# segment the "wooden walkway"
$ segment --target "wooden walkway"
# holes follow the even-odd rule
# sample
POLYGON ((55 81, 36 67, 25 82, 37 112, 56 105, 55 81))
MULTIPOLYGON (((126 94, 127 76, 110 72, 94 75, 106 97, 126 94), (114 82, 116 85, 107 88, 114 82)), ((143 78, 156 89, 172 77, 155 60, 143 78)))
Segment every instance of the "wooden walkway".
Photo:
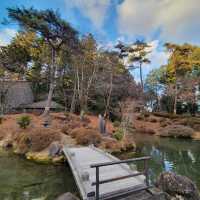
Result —
POLYGON ((97 199, 114 199, 123 196, 149 188, 147 162, 150 157, 146 157, 142 158, 132 159, 124 161, 121 161, 115 157, 101 150, 91 146, 91 147, 70 148, 64 147, 63 150, 71 169, 80 193, 83 200, 97 199), (131 168, 134 168, 133 165, 128 165, 127 163, 135 162, 136 161, 140 161, 144 162, 144 171, 141 173, 135 170, 131 170, 131 168))

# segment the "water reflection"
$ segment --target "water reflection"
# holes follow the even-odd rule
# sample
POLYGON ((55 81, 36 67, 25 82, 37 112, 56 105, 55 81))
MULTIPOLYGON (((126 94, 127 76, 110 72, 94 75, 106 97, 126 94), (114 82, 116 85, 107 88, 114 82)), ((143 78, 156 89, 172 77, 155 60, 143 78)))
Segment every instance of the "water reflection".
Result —
MULTIPOLYGON (((137 153, 133 156, 137 157, 147 155, 151 155, 152 159, 149 163, 150 165, 150 172, 151 180, 154 182, 157 176, 163 171, 173 171, 179 174, 187 176, 191 178, 198 186, 200 189, 200 141, 187 140, 181 139, 166 138, 162 138, 146 135, 148 136, 135 135, 134 137, 136 141, 137 145, 137 153)), ((139 164, 138 167, 141 168, 142 164, 139 164)))
POLYGON ((43 165, 33 163, 10 153, 6 152, 0 152, 0 200, 24 200, 43 199, 54 200, 57 196, 61 194, 69 191, 75 193, 77 192, 73 178, 70 170, 63 166, 43 165))

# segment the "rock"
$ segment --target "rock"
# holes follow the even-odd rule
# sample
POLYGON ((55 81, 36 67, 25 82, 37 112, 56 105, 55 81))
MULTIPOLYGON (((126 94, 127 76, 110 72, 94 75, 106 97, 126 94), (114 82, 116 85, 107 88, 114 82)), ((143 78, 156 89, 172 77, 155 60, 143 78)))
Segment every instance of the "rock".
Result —
POLYGON ((5 140, 3 143, 3 148, 8 149, 13 147, 12 140, 5 140))
POLYGON ((59 196, 56 200, 79 200, 77 197, 72 194, 68 192, 69 193, 65 193, 59 196))
POLYGON ((55 164, 63 163, 64 161, 64 156, 63 155, 61 156, 57 156, 53 158, 52 157, 52 162, 55 164))
POLYGON ((49 156, 54 157, 57 155, 60 155, 61 153, 62 146, 59 142, 55 141, 57 142, 52 142, 49 147, 49 156))
POLYGON ((184 176, 178 175, 174 174, 176 173, 168 172, 163 172, 159 177, 156 184, 159 188, 168 194, 168 199, 172 200, 200 200, 200 198, 198 190, 195 184, 188 178, 184 176))

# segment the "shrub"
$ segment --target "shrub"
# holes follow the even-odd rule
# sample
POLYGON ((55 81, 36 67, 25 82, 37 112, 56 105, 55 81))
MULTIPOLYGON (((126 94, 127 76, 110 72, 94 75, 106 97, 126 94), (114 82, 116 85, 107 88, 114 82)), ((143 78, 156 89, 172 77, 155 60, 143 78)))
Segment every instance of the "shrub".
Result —
POLYGON ((49 128, 37 128, 33 129, 29 132, 25 134, 26 133, 22 133, 17 136, 16 141, 18 145, 18 147, 21 153, 25 153, 29 150, 34 151, 41 151, 48 147, 52 142, 56 141, 60 141, 61 137, 59 132, 49 128))
POLYGON ((194 132, 195 131, 191 128, 186 126, 180 125, 169 125, 171 126, 167 126, 164 130, 163 128, 160 132, 160 135, 164 137, 168 137, 183 138, 191 138, 194 132))
POLYGON ((121 150, 121 146, 119 142, 115 139, 113 138, 109 138, 107 137, 102 140, 104 140, 103 143, 105 148, 115 152, 119 152, 121 150))
POLYGON ((145 113, 144 111, 143 116, 146 118, 150 117, 150 113, 146 112, 145 113))
POLYGON ((162 121, 161 123, 160 121, 160 126, 163 127, 165 127, 169 125, 167 121, 162 121))
POLYGON ((122 128, 118 128, 113 135, 113 136, 116 140, 121 141, 123 139, 124 133, 122 128))
POLYGON ((159 117, 167 118, 174 119, 182 117, 181 116, 170 113, 154 112, 153 115, 159 117))
POLYGON ((114 127, 120 127, 120 123, 121 125, 120 121, 114 121, 113 124, 114 127))
POLYGON ((162 122, 166 122, 167 119, 165 118, 160 118, 159 120, 160 124, 162 122))
POLYGON ((17 122, 20 127, 21 128, 25 129, 30 125, 31 121, 31 117, 27 115, 22 115, 24 116, 20 116, 17 120, 17 122))
POLYGON ((138 120, 139 120, 143 121, 145 119, 143 115, 139 115, 135 118, 138 120))
POLYGON ((156 133, 153 129, 142 127, 138 128, 137 127, 137 131, 141 133, 148 134, 152 134, 152 135, 156 133))
POLYGON ((85 145, 94 144, 95 146, 99 144, 100 144, 102 138, 100 134, 97 130, 89 128, 88 129, 84 128, 76 128, 78 129, 74 129, 71 134, 72 134, 72 137, 76 138, 77 143, 81 145, 85 145))
POLYGON ((157 123, 155 122, 159 121, 155 118, 154 117, 150 117, 148 121, 153 123, 157 123))
POLYGON ((200 125, 200 119, 199 118, 189 117, 191 118, 186 118, 184 121, 185 125, 189 126, 193 128, 195 128, 196 125, 200 125))

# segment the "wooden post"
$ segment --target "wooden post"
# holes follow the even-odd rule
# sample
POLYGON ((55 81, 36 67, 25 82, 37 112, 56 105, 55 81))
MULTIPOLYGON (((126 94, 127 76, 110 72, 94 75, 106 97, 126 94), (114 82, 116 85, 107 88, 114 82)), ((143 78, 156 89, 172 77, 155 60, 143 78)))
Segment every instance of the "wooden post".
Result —
POLYGON ((149 186, 149 173, 148 164, 148 160, 144 160, 144 168, 146 179, 146 185, 149 186))
POLYGON ((99 200, 99 168, 97 165, 96 170, 96 200, 99 200))

